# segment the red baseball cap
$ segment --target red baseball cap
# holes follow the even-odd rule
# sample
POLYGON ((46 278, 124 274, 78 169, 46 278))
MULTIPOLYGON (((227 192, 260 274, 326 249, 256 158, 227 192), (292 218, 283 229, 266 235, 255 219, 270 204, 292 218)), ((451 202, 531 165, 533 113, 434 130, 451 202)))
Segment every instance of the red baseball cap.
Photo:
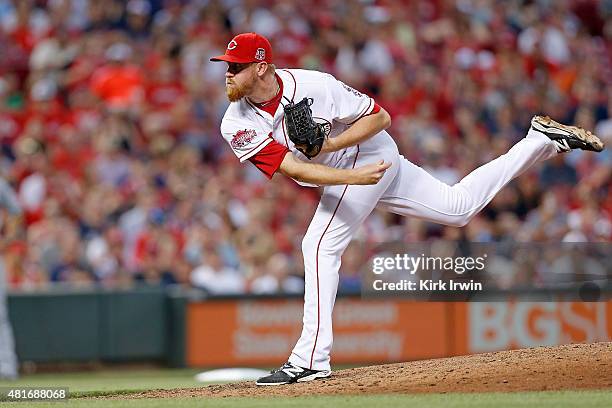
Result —
POLYGON ((262 35, 255 33, 244 33, 236 36, 228 43, 227 48, 224 55, 217 56, 210 59, 212 61, 223 61, 233 63, 265 62, 272 63, 272 48, 270 42, 262 35))

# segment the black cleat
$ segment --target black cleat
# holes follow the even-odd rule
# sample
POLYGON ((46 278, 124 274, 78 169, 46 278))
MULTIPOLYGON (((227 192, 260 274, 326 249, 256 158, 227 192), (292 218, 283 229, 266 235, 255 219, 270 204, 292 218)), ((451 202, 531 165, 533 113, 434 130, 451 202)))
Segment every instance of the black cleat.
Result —
POLYGON ((256 381, 256 385, 266 386, 271 385, 281 385, 299 382, 305 382, 314 380, 318 378, 325 378, 331 375, 331 370, 312 370, 300 367, 288 362, 279 368, 279 369, 271 371, 271 374, 260 378, 256 381))
POLYGON ((570 126, 561 124, 553 120, 547 116, 533 116, 531 123, 531 127, 535 130, 540 132, 546 135, 553 141, 558 152, 568 152, 573 149, 578 149, 599 152, 603 150, 604 146, 603 142, 596 136, 589 131, 576 126, 570 126))

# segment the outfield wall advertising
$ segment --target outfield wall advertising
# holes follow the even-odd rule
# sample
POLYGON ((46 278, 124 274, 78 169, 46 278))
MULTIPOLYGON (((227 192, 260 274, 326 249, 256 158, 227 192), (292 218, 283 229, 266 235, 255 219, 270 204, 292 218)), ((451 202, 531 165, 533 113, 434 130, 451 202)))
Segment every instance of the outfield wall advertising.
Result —
MULTIPOLYGON (((353 298, 340 298, 336 303, 334 314, 334 343, 332 357, 333 363, 381 363, 440 357, 535 346, 612 340, 612 302, 476 302, 470 303, 448 302, 418 302, 403 300, 365 300, 353 298)), ((279 300, 223 300, 191 303, 187 307, 187 364, 194 367, 256 365, 274 365, 286 359, 300 334, 303 302, 297 299, 279 300)))
POLYGON ((475 302, 467 304, 463 307, 467 313, 465 332, 459 337, 466 340, 467 346, 462 349, 469 353, 474 353, 548 345, 555 345, 580 342, 610 341, 612 337, 612 302, 489 302, 475 302))

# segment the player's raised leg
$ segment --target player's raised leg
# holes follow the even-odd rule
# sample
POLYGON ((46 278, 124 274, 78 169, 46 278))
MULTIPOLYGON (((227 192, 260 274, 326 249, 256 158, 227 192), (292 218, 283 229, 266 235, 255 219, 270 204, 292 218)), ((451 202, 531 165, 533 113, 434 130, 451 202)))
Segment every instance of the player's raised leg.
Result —
POLYGON ((463 226, 490 202, 497 193, 510 181, 535 164, 562 152, 577 148, 585 150, 599 151, 603 150, 603 144, 596 136, 581 128, 559 124, 547 117, 535 116, 526 137, 513 146, 507 153, 476 169, 455 185, 450 186, 438 180, 419 167, 405 159, 401 161, 400 171, 381 199, 380 207, 399 214, 412 216, 446 225, 463 226))

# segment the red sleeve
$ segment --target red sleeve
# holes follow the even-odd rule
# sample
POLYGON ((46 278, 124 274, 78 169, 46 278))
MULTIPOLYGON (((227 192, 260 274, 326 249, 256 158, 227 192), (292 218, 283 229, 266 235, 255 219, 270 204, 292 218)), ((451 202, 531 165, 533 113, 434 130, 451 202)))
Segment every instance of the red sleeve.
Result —
POLYGON ((370 113, 371 114, 375 114, 379 112, 381 108, 376 102, 373 109, 370 113))
POLYGON ((273 141, 267 145, 260 151, 249 159, 268 179, 272 178, 273 174, 277 171, 285 156, 289 151, 287 147, 275 141, 273 141))

